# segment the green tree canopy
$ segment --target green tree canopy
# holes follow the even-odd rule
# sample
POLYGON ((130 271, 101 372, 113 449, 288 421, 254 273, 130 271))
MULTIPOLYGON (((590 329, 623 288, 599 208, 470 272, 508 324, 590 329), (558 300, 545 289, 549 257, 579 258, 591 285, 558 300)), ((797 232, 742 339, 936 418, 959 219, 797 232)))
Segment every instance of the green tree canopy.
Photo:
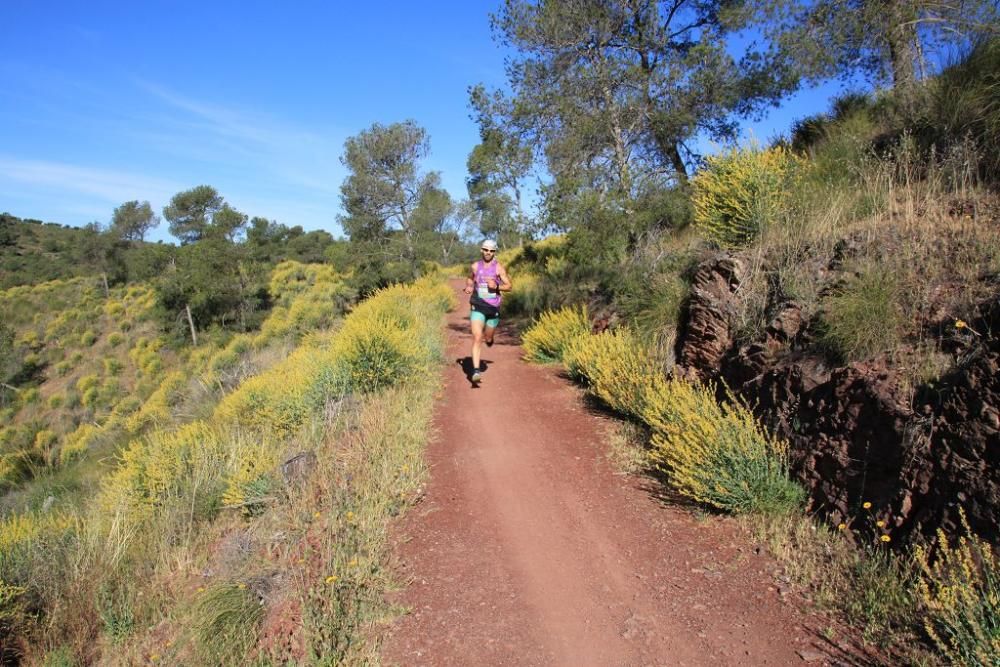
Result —
POLYGON ((507 69, 513 97, 505 105, 505 132, 541 150, 549 172, 564 190, 588 189, 619 200, 631 201, 651 190, 687 180, 688 142, 698 134, 724 140, 735 135, 736 118, 774 102, 796 84, 793 73, 771 50, 748 47, 740 57, 733 57, 727 39, 750 26, 757 14, 753 3, 736 0, 673 0, 666 2, 643 0, 506 0, 491 22, 497 36, 517 51, 507 69))
POLYGON ((146 233, 157 226, 160 221, 153 211, 149 201, 131 200, 122 204, 115 209, 112 216, 110 231, 114 237, 124 241, 143 241, 146 233))
POLYGON ((909 107, 913 104, 918 81, 933 73, 929 63, 945 49, 998 32, 997 0, 800 0, 769 0, 772 11, 765 32, 789 54, 805 78, 816 80, 833 77, 847 77, 860 73, 876 84, 889 83, 895 88, 903 105, 909 107))
POLYGON ((350 172, 341 186, 341 202, 346 214, 339 217, 339 221, 349 238, 353 264, 356 269, 357 286, 363 293, 387 283, 413 278, 420 260, 441 258, 435 242, 452 210, 451 200, 440 184, 440 176, 435 172, 421 172, 420 161, 429 154, 429 141, 425 130, 410 120, 385 126, 377 123, 346 142, 342 162, 350 172))
POLYGON ((473 110, 473 116, 479 126, 480 142, 471 152, 467 160, 468 177, 466 182, 469 198, 474 205, 482 235, 496 239, 502 247, 510 246, 531 233, 531 224, 525 212, 522 194, 525 180, 532 167, 533 157, 531 148, 520 135, 504 131, 501 110, 504 102, 502 96, 488 94, 481 85, 470 88, 470 104, 473 110))
POLYGON ((212 186, 201 185, 174 195, 169 205, 164 208, 163 213, 169 224, 169 232, 184 244, 192 243, 210 237, 225 238, 233 242, 247 225, 248 217, 230 206, 212 186))
POLYGON ((242 331, 252 328, 257 324, 255 317, 265 296, 264 279, 261 265, 248 260, 246 248, 221 237, 210 237, 195 243, 186 244, 176 249, 174 260, 156 283, 158 302, 163 309, 166 327, 179 333, 186 329, 201 330, 213 324, 242 331))

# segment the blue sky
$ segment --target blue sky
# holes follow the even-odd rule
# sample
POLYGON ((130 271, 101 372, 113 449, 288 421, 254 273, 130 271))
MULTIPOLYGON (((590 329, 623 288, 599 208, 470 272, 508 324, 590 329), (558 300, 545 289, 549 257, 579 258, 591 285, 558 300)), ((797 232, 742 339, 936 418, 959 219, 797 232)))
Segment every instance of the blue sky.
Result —
MULTIPOLYGON (((6 0, 0 1, 0 91, 0 212, 72 225, 109 221, 114 207, 130 199, 148 200, 158 213, 174 193, 202 184, 213 185, 237 210, 338 235, 339 187, 347 173, 339 162, 344 140, 373 124, 413 119, 430 133, 431 153, 423 168, 440 171, 445 186, 456 199, 464 196, 465 159, 479 137, 467 107, 467 86, 481 82, 492 88, 504 85, 503 53, 490 34, 488 16, 501 1, 340 3, 295 1, 191 2, 186 0, 133 2, 6 0)), ((746 125, 762 141, 786 130, 793 119, 827 108, 827 98, 840 87, 833 84, 798 95, 762 122, 746 125)), ((163 224, 149 238, 171 240, 163 224)))

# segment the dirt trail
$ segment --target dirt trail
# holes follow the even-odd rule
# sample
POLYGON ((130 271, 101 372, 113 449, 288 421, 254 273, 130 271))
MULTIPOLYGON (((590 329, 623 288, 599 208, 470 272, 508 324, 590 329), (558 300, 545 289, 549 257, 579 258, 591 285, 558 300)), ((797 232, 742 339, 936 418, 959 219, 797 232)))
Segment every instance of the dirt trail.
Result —
POLYGON ((383 646, 383 663, 389 665, 762 665, 823 664, 829 660, 817 649, 822 642, 783 598, 769 573, 774 565, 751 545, 742 543, 729 521, 697 518, 657 501, 644 480, 617 474, 607 460, 609 420, 585 408, 578 391, 551 369, 524 363, 516 340, 500 335, 493 349, 483 349, 488 368, 481 386, 472 388, 460 364, 470 351, 465 307, 449 315, 449 360, 444 395, 435 415, 437 435, 428 452, 431 475, 426 497, 399 526, 397 554, 410 584, 395 600, 413 609, 388 630, 383 646))

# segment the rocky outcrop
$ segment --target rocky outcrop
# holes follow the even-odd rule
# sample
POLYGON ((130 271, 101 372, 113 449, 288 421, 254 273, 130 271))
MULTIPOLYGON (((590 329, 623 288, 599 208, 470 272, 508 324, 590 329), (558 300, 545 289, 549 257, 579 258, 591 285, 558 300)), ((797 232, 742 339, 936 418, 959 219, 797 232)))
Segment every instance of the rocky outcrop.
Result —
POLYGON ((745 277, 746 269, 743 261, 731 255, 724 255, 701 265, 693 277, 686 318, 678 337, 677 354, 678 366, 697 379, 705 379, 715 375, 724 356, 732 345, 731 323, 737 307, 735 292, 745 277))
MULTIPOLYGON (((915 533, 928 534, 940 526, 952 531, 958 524, 958 507, 963 508, 977 533, 994 540, 1000 537, 1000 345, 992 332, 1000 332, 1000 300, 982 304, 983 315, 971 324, 952 352, 960 359, 954 370, 931 386, 906 389, 896 371, 883 359, 835 366, 812 340, 814 325, 797 303, 776 294, 770 307, 771 321, 757 339, 738 345, 734 339, 734 312, 746 264, 728 253, 706 261, 699 267, 677 344, 678 371, 689 377, 721 381, 753 407, 758 416, 777 434, 789 442, 793 473, 809 488, 813 509, 826 513, 835 522, 856 520, 864 502, 872 502, 874 518, 885 519, 899 538, 915 533)), ((836 269, 837 254, 826 268, 836 269)))
POLYGON ((925 474, 926 492, 913 509, 912 520, 915 525, 926 528, 940 525, 950 532, 959 525, 958 508, 964 509, 972 528, 981 534, 997 535, 1000 530, 1000 338, 1000 300, 992 300, 983 316, 971 322, 965 344, 959 351, 963 358, 959 365, 932 387, 925 387, 918 398, 923 403, 918 410, 930 424, 929 435, 928 469, 925 474))

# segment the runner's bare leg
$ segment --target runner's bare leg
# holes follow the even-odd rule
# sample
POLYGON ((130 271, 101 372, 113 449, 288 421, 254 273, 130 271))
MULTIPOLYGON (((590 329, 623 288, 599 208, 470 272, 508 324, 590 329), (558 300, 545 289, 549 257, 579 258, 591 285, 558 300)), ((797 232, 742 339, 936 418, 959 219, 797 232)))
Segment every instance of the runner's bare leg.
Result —
POLYGON ((479 320, 471 320, 471 329, 473 337, 472 350, 472 372, 475 373, 480 370, 480 357, 481 345, 483 340, 485 323, 479 320))

